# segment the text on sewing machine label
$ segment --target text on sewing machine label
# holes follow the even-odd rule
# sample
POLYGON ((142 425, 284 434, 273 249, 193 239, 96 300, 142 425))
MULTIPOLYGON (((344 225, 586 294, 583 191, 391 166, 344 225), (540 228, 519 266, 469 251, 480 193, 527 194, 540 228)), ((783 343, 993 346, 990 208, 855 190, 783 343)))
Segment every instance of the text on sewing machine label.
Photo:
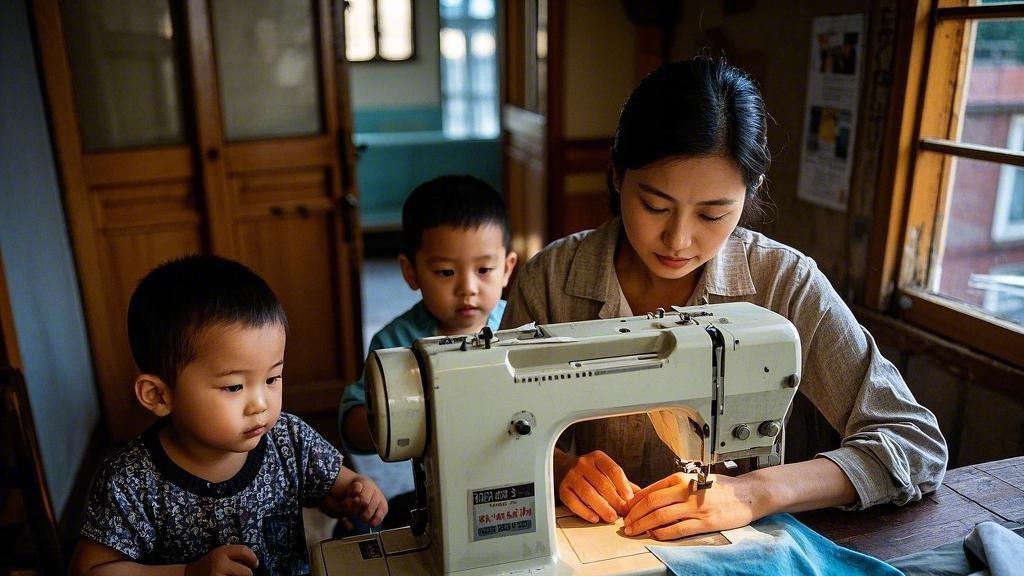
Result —
POLYGON ((473 541, 535 531, 535 491, 533 483, 520 484, 470 491, 470 508, 473 515, 473 541))

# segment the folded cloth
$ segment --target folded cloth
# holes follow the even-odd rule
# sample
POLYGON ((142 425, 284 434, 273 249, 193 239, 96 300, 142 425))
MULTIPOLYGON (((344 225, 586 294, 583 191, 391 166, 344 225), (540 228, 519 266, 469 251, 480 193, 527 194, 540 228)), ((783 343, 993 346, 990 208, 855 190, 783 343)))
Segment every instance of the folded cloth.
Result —
POLYGON ((760 576, 785 575, 901 575, 899 571, 882 561, 838 545, 817 533, 788 514, 776 514, 754 522, 750 526, 769 537, 764 539, 748 540, 724 546, 668 547, 648 546, 649 550, 654 554, 677 576, 755 575, 760 576))
POLYGON ((1011 522, 1003 525, 989 521, 978 523, 963 541, 958 541, 930 550, 912 554, 889 560, 893 565, 909 576, 956 576, 979 575, 1004 576, 1024 573, 1021 567, 1024 563, 1024 522, 1011 522))
POLYGON ((979 560, 988 567, 987 571, 980 571, 975 574, 998 576, 1005 576, 1018 575, 1024 572, 1024 538, 1020 534, 994 522, 986 521, 976 525, 965 541, 965 547, 975 554, 979 560))

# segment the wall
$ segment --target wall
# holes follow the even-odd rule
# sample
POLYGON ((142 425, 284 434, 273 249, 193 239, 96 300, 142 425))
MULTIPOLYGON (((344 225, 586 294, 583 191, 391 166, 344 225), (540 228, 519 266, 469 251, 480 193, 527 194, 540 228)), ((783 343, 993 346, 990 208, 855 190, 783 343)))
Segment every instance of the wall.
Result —
POLYGON ((620 2, 594 2, 587 0, 567 0, 565 10, 565 58, 563 119, 565 139, 608 138, 613 137, 622 105, 636 82, 634 47, 636 29, 627 19, 620 2))
POLYGON ((34 55, 27 10, 23 1, 0 2, 0 105, 0 242, 22 366, 54 507, 60 512, 66 502, 90 437, 98 422, 99 410, 75 268, 63 212, 60 191, 34 55))
MULTIPOLYGON (((427 114, 437 109, 438 119, 441 102, 439 63, 439 13, 438 0, 419 0, 414 3, 415 58, 409 62, 395 63, 370 62, 348 64, 351 75, 351 105, 356 117, 356 131, 395 131, 410 130, 416 128, 401 128, 386 130, 373 126, 362 126, 359 121, 364 113, 369 123, 378 121, 373 115, 374 111, 386 111, 395 108, 398 115, 420 112, 427 114)), ((424 129, 440 129, 439 125, 435 128, 419 128, 424 129)))

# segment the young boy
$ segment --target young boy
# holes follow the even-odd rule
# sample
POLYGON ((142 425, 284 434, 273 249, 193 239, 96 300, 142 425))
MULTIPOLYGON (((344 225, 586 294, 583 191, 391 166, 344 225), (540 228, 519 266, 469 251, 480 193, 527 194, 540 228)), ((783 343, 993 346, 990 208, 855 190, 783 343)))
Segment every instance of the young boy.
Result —
POLYGON ((81 538, 71 563, 73 574, 306 574, 309 568, 300 507, 319 505, 331 514, 357 515, 372 525, 380 524, 388 505, 374 482, 342 466, 340 453, 300 419, 281 411, 282 379, 287 323, 284 310, 265 281, 241 264, 214 256, 190 256, 158 266, 138 284, 128 309, 128 331, 132 353, 140 372, 133 385, 138 402, 161 419, 106 463, 93 486, 81 538))
MULTIPOLYGON (((411 346, 416 339, 440 335, 460 335, 477 333, 486 325, 496 330, 505 307, 501 294, 516 264, 517 254, 510 249, 510 235, 504 202, 498 193, 486 183, 469 176, 443 176, 417 186, 404 203, 402 221, 402 252, 398 258, 403 277, 410 288, 422 291, 422 300, 378 331, 370 343, 370 352, 383 348, 411 346)), ((355 453, 368 453, 374 450, 368 426, 364 382, 360 379, 345 389, 339 411, 339 426, 344 443, 355 453)))

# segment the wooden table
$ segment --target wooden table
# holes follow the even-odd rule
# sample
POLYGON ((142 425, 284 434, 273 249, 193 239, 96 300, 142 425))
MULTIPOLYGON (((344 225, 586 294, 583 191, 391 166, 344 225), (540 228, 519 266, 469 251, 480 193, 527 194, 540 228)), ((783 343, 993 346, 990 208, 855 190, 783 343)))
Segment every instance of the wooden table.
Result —
POLYGON ((885 505, 858 512, 839 512, 833 509, 796 514, 801 521, 839 544, 884 560, 934 548, 944 544, 963 539, 977 523, 988 520, 1001 521, 1024 521, 1024 456, 963 467, 948 471, 941 487, 921 500, 901 507, 885 505))

